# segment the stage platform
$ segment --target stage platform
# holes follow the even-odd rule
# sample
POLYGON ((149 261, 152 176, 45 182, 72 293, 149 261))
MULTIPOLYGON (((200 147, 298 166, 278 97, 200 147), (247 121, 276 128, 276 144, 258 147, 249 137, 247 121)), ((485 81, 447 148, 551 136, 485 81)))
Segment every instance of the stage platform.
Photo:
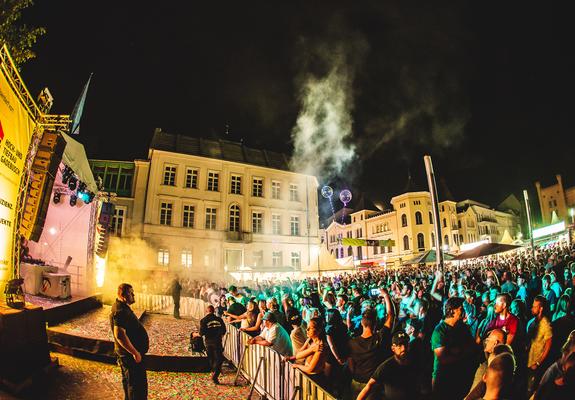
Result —
MULTIPOLYGON (((198 322, 191 319, 176 319, 169 315, 151 314, 138 310, 134 311, 147 330, 150 340, 150 349, 145 359, 148 370, 157 371, 171 371, 175 372, 186 371, 203 372, 209 369, 206 356, 198 353, 193 353, 188 349, 190 334, 193 328, 197 326, 198 322)), ((111 363, 116 363, 113 347, 113 338, 109 318, 111 307, 106 305, 100 307, 64 321, 47 329, 48 340, 53 350, 66 354, 111 363)))
POLYGON ((26 302, 42 308, 44 309, 46 321, 49 327, 83 314, 87 312, 102 307, 102 294, 97 294, 90 296, 73 296, 67 299, 58 299, 41 296, 26 294, 26 302))

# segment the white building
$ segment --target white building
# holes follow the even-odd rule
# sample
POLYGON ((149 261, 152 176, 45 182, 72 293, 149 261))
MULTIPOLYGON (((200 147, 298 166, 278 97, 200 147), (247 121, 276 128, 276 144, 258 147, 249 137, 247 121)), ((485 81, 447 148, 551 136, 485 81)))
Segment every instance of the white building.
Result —
MULTIPOLYGON (((151 143, 147 160, 135 160, 130 195, 116 198, 116 214, 112 226, 117 237, 110 242, 110 260, 128 267, 179 272, 186 271, 193 275, 219 277, 226 272, 247 271, 294 271, 311 264, 312 252, 317 254, 319 243, 317 181, 315 177, 289 171, 287 158, 283 154, 250 148, 238 143, 221 140, 209 140, 169 134, 156 129, 151 143)), ((97 169, 115 162, 91 160, 95 175, 110 183, 119 182, 99 174, 97 169)), ((114 192, 114 187, 105 187, 114 192)))

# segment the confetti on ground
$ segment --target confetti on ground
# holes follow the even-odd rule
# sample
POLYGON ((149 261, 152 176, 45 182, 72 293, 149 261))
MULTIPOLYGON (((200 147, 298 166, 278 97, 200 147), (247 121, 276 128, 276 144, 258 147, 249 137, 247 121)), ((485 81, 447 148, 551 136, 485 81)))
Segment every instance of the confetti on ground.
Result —
MULTIPOLYGON (((92 361, 85 360, 61 354, 53 354, 59 359, 60 367, 50 373, 40 381, 36 382, 35 386, 20 396, 12 397, 3 397, 3 393, 0 388, 0 399, 7 398, 12 399, 75 400, 103 400, 122 399, 123 395, 120 370, 118 366, 92 361)), ((160 372, 148 371, 149 400, 197 400, 214 399, 221 400, 246 398, 250 388, 245 381, 241 382, 242 386, 233 386, 235 372, 224 365, 223 374, 220 378, 221 385, 216 385, 211 382, 209 373, 167 372, 160 372)), ((254 399, 259 398, 255 394, 254 399)))

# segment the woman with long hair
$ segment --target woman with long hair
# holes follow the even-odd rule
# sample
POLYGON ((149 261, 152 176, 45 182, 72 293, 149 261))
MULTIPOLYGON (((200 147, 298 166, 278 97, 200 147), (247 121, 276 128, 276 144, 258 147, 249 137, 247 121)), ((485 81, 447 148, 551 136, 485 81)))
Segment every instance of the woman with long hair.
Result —
POLYGON ((322 319, 317 317, 310 320, 307 329, 308 338, 298 353, 294 356, 284 358, 284 360, 293 361, 300 359, 305 359, 304 365, 295 363, 291 365, 294 369, 298 369, 314 378, 320 384, 325 384, 324 373, 328 349, 326 343, 324 325, 322 319))
POLYGON ((496 318, 494 307, 495 304, 492 301, 487 307, 486 315, 483 320, 479 323, 476 335, 476 343, 481 344, 483 340, 486 336, 488 332, 487 329, 490 322, 496 318))
POLYGON ((230 319, 230 323, 241 321, 241 326, 239 330, 247 333, 251 336, 256 336, 260 331, 261 320, 259 317, 260 312, 258 306, 255 301, 249 300, 247 304, 247 308, 246 312, 238 316, 227 314, 230 319), (257 325, 258 319, 259 321, 259 325, 257 325))
POLYGON ((552 317, 552 321, 554 321, 568 314, 569 312, 571 300, 568 294, 563 294, 559 299, 557 303, 556 309, 552 317))

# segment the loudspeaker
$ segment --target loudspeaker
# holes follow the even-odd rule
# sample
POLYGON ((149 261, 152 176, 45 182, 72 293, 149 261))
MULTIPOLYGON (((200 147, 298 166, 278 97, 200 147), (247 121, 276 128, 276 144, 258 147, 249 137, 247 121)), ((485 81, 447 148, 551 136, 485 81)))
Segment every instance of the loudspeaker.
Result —
POLYGON ((45 218, 50 201, 51 190, 54 182, 53 178, 45 172, 32 172, 28 194, 24 208, 20 228, 20 232, 26 239, 38 242, 43 230, 45 218))
POLYGON ((59 133, 45 132, 40 143, 33 162, 32 169, 39 171, 44 171, 54 177, 55 177, 58 167, 62 159, 62 157, 66 144, 64 139, 59 133))
POLYGON ((114 213, 114 204, 110 202, 106 202, 102 203, 98 222, 102 225, 107 227, 110 223, 112 217, 114 213))
POLYGON ((104 226, 99 223, 96 227, 97 236, 96 245, 96 253, 100 258, 105 258, 108 249, 109 239, 109 231, 108 226, 104 226))

